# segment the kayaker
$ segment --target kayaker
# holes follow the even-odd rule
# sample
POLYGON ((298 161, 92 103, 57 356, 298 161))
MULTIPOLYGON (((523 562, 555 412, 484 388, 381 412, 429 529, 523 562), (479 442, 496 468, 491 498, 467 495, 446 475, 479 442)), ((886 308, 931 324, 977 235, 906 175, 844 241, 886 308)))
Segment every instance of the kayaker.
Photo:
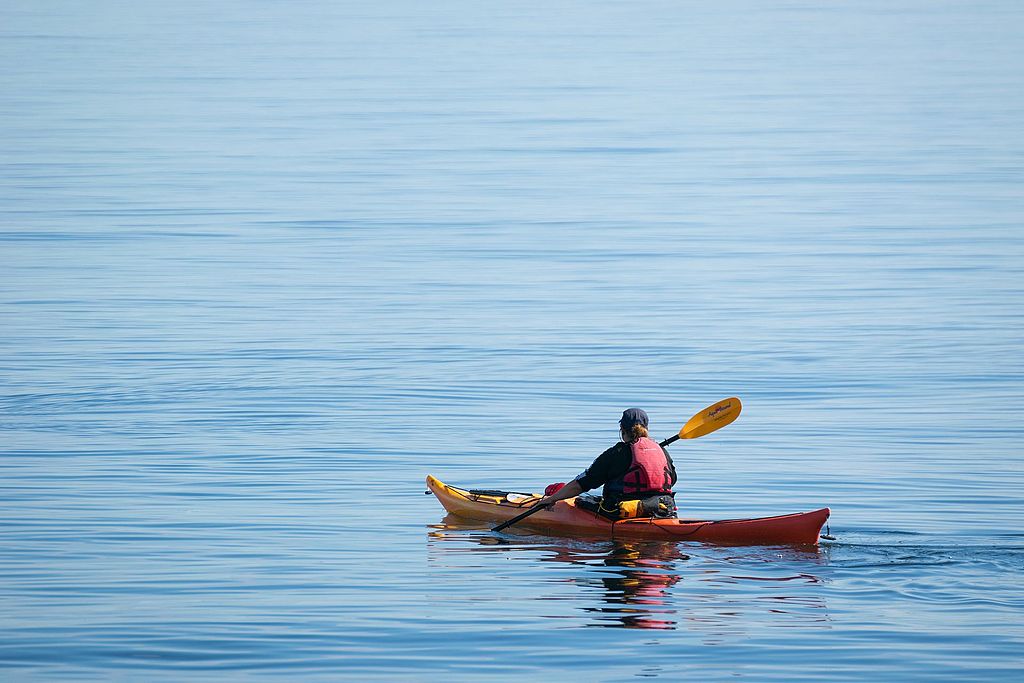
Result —
POLYGON ((586 470, 561 488, 549 487, 539 504, 545 505, 577 496, 577 505, 612 519, 643 517, 676 517, 672 487, 677 481, 674 465, 667 451, 648 436, 649 418, 640 408, 631 408, 624 411, 619 422, 621 440, 598 456, 586 470), (580 495, 599 486, 603 486, 602 497, 580 495))

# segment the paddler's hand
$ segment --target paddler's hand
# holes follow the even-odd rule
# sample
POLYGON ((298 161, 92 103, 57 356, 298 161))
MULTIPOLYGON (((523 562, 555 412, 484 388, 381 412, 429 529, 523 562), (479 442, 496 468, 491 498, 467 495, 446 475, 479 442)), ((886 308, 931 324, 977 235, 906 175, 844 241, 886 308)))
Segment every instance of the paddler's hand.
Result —
POLYGON ((577 481, 573 480, 553 494, 542 498, 536 505, 546 507, 554 504, 555 502, 580 495, 582 493, 582 489, 577 481))

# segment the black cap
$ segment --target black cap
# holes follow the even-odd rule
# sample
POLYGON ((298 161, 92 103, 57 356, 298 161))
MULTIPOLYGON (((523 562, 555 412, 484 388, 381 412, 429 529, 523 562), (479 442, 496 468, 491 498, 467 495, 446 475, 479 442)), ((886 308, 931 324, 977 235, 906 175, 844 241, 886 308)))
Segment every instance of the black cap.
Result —
POLYGON ((646 428, 649 424, 648 415, 642 409, 636 408, 631 408, 624 411, 619 422, 621 430, 631 430, 633 426, 640 424, 646 428))

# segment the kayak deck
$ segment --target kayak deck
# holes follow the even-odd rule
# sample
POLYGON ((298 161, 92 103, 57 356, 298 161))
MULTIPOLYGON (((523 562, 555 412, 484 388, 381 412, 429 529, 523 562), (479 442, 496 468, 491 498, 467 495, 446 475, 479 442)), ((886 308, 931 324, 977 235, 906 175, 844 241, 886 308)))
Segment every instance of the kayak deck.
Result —
MULTIPOLYGON (((542 510, 521 521, 517 525, 554 534, 629 539, 692 541, 730 545, 776 545, 817 544, 820 531, 830 515, 829 507, 807 512, 760 518, 723 520, 693 520, 642 518, 612 521, 576 506, 573 498, 558 502, 549 509, 542 510)), ((489 490, 469 490, 451 486, 428 474, 425 484, 449 513, 468 519, 493 522, 507 521, 525 511, 541 499, 541 495, 489 490)))

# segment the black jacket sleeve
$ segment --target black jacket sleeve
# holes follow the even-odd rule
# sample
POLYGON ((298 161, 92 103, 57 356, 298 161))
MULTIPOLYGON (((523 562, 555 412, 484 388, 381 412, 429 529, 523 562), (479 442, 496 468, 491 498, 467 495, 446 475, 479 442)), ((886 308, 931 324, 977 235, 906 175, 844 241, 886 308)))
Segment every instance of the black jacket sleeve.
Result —
POLYGON ((609 481, 624 474, 629 468, 632 462, 632 456, 629 446, 623 442, 619 442, 598 456, 588 468, 575 478, 584 492, 602 486, 609 481))

